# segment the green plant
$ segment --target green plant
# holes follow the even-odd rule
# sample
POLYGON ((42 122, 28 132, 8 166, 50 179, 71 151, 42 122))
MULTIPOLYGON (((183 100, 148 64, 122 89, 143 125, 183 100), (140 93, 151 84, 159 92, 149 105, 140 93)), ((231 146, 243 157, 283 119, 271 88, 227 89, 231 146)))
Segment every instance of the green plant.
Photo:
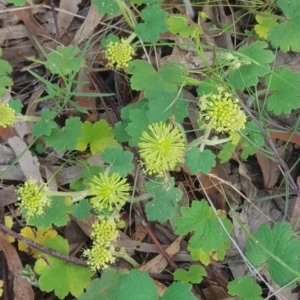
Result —
MULTIPOLYGON (((146 273, 135 270, 118 271, 110 267, 119 258, 123 258, 135 268, 140 266, 124 249, 115 247, 118 236, 117 225, 121 223, 120 212, 125 205, 147 200, 144 210, 147 220, 162 223, 170 220, 176 235, 188 235, 188 250, 193 260, 206 266, 213 261, 222 261, 231 245, 232 222, 223 210, 216 210, 205 200, 190 200, 186 207, 180 207, 183 191, 177 186, 176 171, 183 170, 190 176, 210 173, 218 162, 223 163, 239 152, 242 160, 261 151, 275 160, 275 156, 265 138, 270 138, 267 120, 272 113, 276 115, 289 114, 300 107, 299 73, 287 67, 281 69, 274 67, 275 49, 300 51, 295 35, 299 26, 300 7, 297 0, 290 0, 290 6, 283 0, 278 0, 271 8, 281 9, 285 17, 268 12, 267 16, 257 13, 252 44, 245 44, 234 51, 213 48, 214 60, 210 64, 203 53, 206 48, 199 37, 204 34, 200 25, 190 22, 187 16, 168 13, 160 0, 136 0, 129 3, 119 0, 94 0, 99 12, 111 16, 121 14, 132 32, 127 39, 109 33, 101 42, 107 67, 125 74, 133 92, 141 92, 142 98, 136 103, 122 107, 120 121, 111 127, 104 118, 93 123, 88 121, 82 122, 79 116, 70 117, 59 127, 55 118, 69 105, 82 113, 88 113, 74 102, 74 96, 104 97, 111 95, 100 93, 87 94, 77 92, 76 88, 83 83, 77 77, 79 70, 86 65, 85 57, 90 43, 86 43, 82 49, 74 45, 60 46, 48 53, 38 44, 46 60, 32 60, 42 65, 54 75, 56 81, 51 81, 30 71, 33 76, 45 85, 46 93, 38 102, 55 98, 54 110, 44 109, 40 117, 20 116, 20 103, 16 100, 0 106, 1 127, 13 126, 16 120, 35 121, 32 130, 33 135, 56 152, 66 151, 64 158, 68 164, 75 161, 67 158, 73 156, 77 164, 83 167, 79 178, 68 185, 72 191, 50 191, 48 183, 29 178, 18 190, 18 205, 27 224, 37 228, 37 233, 53 232, 51 226, 63 227, 70 221, 70 214, 78 221, 89 217, 91 213, 95 216, 90 233, 91 242, 83 252, 88 269, 68 262, 64 265, 62 260, 49 254, 40 254, 33 269, 39 276, 38 282, 41 290, 48 292, 53 291, 62 300, 69 292, 80 300, 91 299, 180 299, 187 300, 196 298, 191 291, 192 284, 200 283, 207 274, 202 266, 192 265, 189 270, 177 269, 174 273, 174 281, 160 296, 153 280, 146 273), (169 62, 159 66, 137 57, 141 48, 165 45, 159 39, 159 35, 168 31, 188 39, 188 46, 203 60, 202 80, 192 77, 200 72, 189 70, 183 63, 169 62), (189 100, 185 98, 183 90, 188 87, 195 89, 198 99, 195 125, 193 132, 187 129, 186 119, 189 115, 189 100), (131 186, 131 173, 138 164, 144 175, 145 183, 137 190, 131 186), (95 271, 103 271, 100 278, 90 280, 95 271), (286 31, 292 33, 283 39, 278 39, 279 34, 286 31), (131 5, 140 10, 139 19, 131 9, 131 5), (242 92, 248 95, 248 104, 241 99, 242 92), (91 156, 99 160, 96 166, 89 160, 91 156), (259 82, 261 89, 256 90, 259 82)), ((300 266, 298 252, 300 242, 287 222, 275 224, 272 229, 267 225, 262 225, 254 236, 240 223, 240 227, 249 237, 245 256, 255 268, 265 264, 273 280, 280 286, 295 285, 300 276, 300 266)), ((228 284, 228 294, 245 299, 261 299, 262 290, 248 275, 234 280, 228 284)), ((66 255, 69 250, 67 241, 59 235, 54 235, 38 240, 26 226, 28 239, 66 255)), ((0 61, 3 66, 3 90, 13 84, 7 76, 12 71, 6 62, 0 61)), ((24 251, 22 244, 18 249, 24 251)))

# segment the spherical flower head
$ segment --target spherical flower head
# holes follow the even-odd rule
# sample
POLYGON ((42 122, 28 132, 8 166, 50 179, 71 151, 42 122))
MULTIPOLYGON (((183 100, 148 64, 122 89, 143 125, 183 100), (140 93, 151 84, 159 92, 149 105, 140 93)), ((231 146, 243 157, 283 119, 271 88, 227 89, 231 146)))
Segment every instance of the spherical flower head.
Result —
POLYGON ((110 264, 114 263, 115 259, 115 258, 112 253, 113 253, 114 249, 112 248, 107 248, 98 243, 94 243, 91 249, 87 249, 83 251, 83 256, 87 258, 87 262, 91 270, 94 271, 103 269, 108 268, 110 264))
POLYGON ((20 201, 19 206, 22 210, 25 210, 26 216, 29 218, 33 216, 43 214, 44 208, 50 205, 51 201, 50 197, 47 195, 49 190, 46 184, 42 183, 39 185, 36 179, 30 179, 25 182, 23 187, 19 187, 17 191, 19 195, 18 200, 20 201))
POLYGON ((111 175, 105 172, 93 177, 89 185, 89 195, 93 196, 90 201, 93 208, 99 210, 97 211, 107 210, 111 212, 115 209, 120 209, 129 199, 129 193, 130 187, 126 180, 127 179, 122 179, 118 173, 114 173, 111 175))
POLYGON ((121 41, 115 42, 111 42, 107 47, 105 53, 106 57, 109 62, 109 66, 110 64, 118 69, 126 68, 128 66, 128 62, 132 59, 135 53, 134 48, 130 45, 123 39, 119 40, 121 41))
POLYGON ((104 246, 108 246, 116 240, 119 234, 117 228, 115 221, 112 219, 107 220, 101 219, 97 219, 97 221, 92 224, 91 238, 94 239, 95 242, 104 246))
POLYGON ((15 111, 11 108, 10 108, 8 104, 0 103, 0 126, 5 128, 8 126, 14 126, 15 122, 15 111))
POLYGON ((238 105, 238 99, 234 99, 230 94, 223 89, 219 88, 219 94, 211 94, 209 98, 212 101, 205 101, 204 107, 202 104, 202 100, 200 97, 200 104, 199 102, 200 110, 200 116, 205 118, 205 120, 209 121, 212 128, 219 132, 224 132, 237 131, 245 128, 246 118, 245 114, 238 105))
POLYGON ((155 123, 148 126, 150 132, 146 131, 143 132, 138 145, 140 155, 143 160, 146 170, 149 174, 153 174, 162 175, 164 171, 170 170, 174 170, 178 164, 182 163, 184 155, 185 147, 185 142, 183 136, 177 127, 174 127, 170 124, 161 123, 155 123))

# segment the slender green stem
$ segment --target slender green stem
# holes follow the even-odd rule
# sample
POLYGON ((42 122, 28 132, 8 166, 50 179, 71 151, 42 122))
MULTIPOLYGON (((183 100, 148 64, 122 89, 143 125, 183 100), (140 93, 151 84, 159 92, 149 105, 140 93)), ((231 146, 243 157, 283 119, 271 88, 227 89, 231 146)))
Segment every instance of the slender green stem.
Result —
POLYGON ((122 258, 132 265, 134 268, 138 269, 140 266, 140 264, 139 264, 131 257, 124 251, 112 251, 112 253, 114 256, 122 258))
POLYGON ((132 33, 131 34, 126 40, 126 43, 130 44, 137 36, 138 35, 134 32, 132 33))
POLYGON ((42 118, 40 117, 35 116, 23 115, 16 115, 15 118, 16 121, 19 122, 27 122, 25 121, 32 122, 37 122, 42 120, 42 118))
POLYGON ((77 202, 83 199, 88 195, 88 191, 87 190, 83 190, 85 191, 71 192, 53 191, 48 192, 47 195, 52 196, 56 196, 71 197, 73 203, 77 202))
MULTIPOLYGON (((207 141, 208 141, 207 139, 210 134, 211 130, 211 128, 207 128, 203 136, 194 140, 190 143, 187 146, 187 150, 191 149, 193 147, 197 147, 195 146, 201 145, 200 147, 200 151, 203 152, 205 146, 207 141)), ((210 145, 217 145, 218 143, 212 144, 210 143, 215 141, 209 141, 210 145)))
POLYGON ((135 203, 141 201, 146 200, 152 197, 152 195, 148 193, 146 193, 138 197, 135 197, 129 200, 128 202, 133 203, 135 203))
POLYGON ((124 2, 120 0, 116 0, 117 5, 118 3, 119 9, 120 9, 125 20, 129 26, 133 29, 134 29, 136 22, 137 24, 135 17, 127 6, 124 2))

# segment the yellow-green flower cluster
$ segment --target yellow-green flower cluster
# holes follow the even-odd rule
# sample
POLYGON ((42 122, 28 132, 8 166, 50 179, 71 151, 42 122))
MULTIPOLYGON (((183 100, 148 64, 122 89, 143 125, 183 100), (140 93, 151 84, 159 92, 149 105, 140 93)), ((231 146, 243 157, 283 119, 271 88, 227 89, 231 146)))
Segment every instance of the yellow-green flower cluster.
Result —
POLYGON ((109 65, 111 65, 119 69, 128 67, 128 62, 132 59, 135 53, 134 48, 130 45, 123 39, 119 40, 121 41, 115 42, 111 42, 107 47, 105 53, 107 59, 109 63, 109 65))
POLYGON ((4 127, 5 128, 8 126, 14 126, 15 122, 15 111, 11 108, 10 108, 8 104, 0 103, 0 127, 4 127))
POLYGON ((241 137, 238 132, 234 131, 231 131, 229 134, 229 138, 231 139, 231 142, 233 145, 237 145, 239 142, 241 138, 241 137))
POLYGON ((92 225, 91 238, 95 240, 98 244, 99 243, 104 246, 106 245, 110 245, 112 241, 113 241, 118 237, 118 233, 115 221, 111 219, 108 220, 100 219, 92 225))
POLYGON ((113 251, 110 249, 105 248, 98 244, 94 244, 91 249, 87 249, 83 251, 83 256, 87 258, 89 267, 93 271, 104 269, 109 267, 110 264, 114 263, 115 259, 115 258, 112 253, 113 251))
POLYGON ((114 244, 119 234, 114 220, 110 219, 107 220, 99 218, 92 226, 91 237, 93 240, 93 244, 91 248, 84 251, 83 254, 87 258, 89 267, 94 271, 106 268, 115 261, 114 252, 115 252, 114 248, 114 244))
POLYGON ((120 209, 129 199, 129 193, 130 187, 126 180, 127 179, 122 179, 118 173, 114 173, 111 175, 105 172, 93 177, 89 185, 89 189, 88 193, 92 196, 90 202, 93 208, 99 211, 105 210, 112 211, 115 209, 120 209))
POLYGON ((18 199, 19 201, 19 207, 23 210, 25 210, 26 216, 29 218, 33 216, 43 214, 44 208, 50 205, 51 201, 50 197, 48 195, 49 190, 46 184, 42 183, 38 184, 37 180, 33 179, 30 179, 25 182, 23 187, 19 187, 17 191, 19 195, 18 199))
POLYGON ((149 131, 144 131, 140 139, 140 143, 138 144, 140 157, 143 159, 143 164, 146 168, 146 172, 153 174, 162 175, 164 171, 170 170, 174 170, 178 164, 182 163, 184 155, 185 147, 185 142, 183 136, 177 127, 174 127, 170 124, 161 123, 155 123, 148 126, 149 131))
POLYGON ((233 96, 220 86, 218 89, 219 93, 206 95, 200 98, 199 106, 200 108, 200 116, 209 122, 209 126, 213 128, 219 132, 226 132, 237 131, 245 128, 246 119, 246 115, 241 109, 238 104, 238 99, 231 97, 233 96))

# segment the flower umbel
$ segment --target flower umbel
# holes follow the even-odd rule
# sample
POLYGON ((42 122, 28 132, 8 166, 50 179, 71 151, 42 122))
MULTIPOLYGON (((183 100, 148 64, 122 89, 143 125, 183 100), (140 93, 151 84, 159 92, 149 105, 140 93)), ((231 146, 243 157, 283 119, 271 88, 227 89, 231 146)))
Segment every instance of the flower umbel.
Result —
POLYGON ((111 219, 108 220, 100 219, 98 220, 92 224, 91 238, 93 238, 95 242, 100 244, 104 246, 108 246, 117 239, 118 235, 119 235, 118 232, 115 221, 111 219))
POLYGON ((8 104, 0 103, 0 126, 5 128, 8 126, 14 126, 15 122, 15 111, 11 108, 10 108, 8 104))
POLYGON ((134 48, 130 45, 123 39, 119 40, 121 41, 115 42, 111 42, 107 47, 105 53, 106 57, 109 62, 109 64, 119 69, 128 67, 128 62, 132 59, 135 53, 134 48))
POLYGON ((122 179, 118 173, 113 173, 111 176, 107 173, 101 173, 97 176, 93 176, 93 177, 89 185, 89 195, 93 196, 90 202, 94 209, 101 211, 105 209, 109 211, 113 211, 113 209, 120 209, 125 203, 129 198, 129 193, 130 187, 128 183, 126 183, 126 179, 122 179))
POLYGON ((176 165, 182 162, 184 154, 185 148, 185 142, 183 137, 181 133, 177 127, 174 127, 170 124, 161 123, 155 123, 148 126, 149 132, 143 132, 138 145, 140 155, 143 160, 146 167, 146 171, 150 174, 162 174, 163 171, 175 169, 176 165))
POLYGON ((102 269, 108 268, 110 264, 114 263, 115 259, 115 258, 112 253, 114 252, 114 249, 106 248, 102 245, 98 243, 94 243, 91 249, 88 249, 84 250, 83 255, 85 257, 87 257, 88 262, 87 262, 91 270, 94 271, 102 269))
POLYGON ((199 104, 200 110, 200 116, 209 121, 212 128, 219 132, 224 132, 237 131, 243 129, 245 126, 246 120, 246 116, 245 114, 238 105, 238 99, 233 98, 232 95, 225 91, 225 89, 221 87, 218 87, 219 93, 217 94, 204 95, 204 96, 200 98, 199 104))
POLYGON ((25 182, 23 187, 18 187, 18 193, 19 195, 18 200, 20 201, 19 206, 23 211, 24 209, 28 218, 29 218, 35 215, 39 215, 43 214, 44 208, 50 205, 51 201, 50 197, 48 195, 49 190, 46 184, 42 183, 39 185, 36 179, 30 179, 25 182))

